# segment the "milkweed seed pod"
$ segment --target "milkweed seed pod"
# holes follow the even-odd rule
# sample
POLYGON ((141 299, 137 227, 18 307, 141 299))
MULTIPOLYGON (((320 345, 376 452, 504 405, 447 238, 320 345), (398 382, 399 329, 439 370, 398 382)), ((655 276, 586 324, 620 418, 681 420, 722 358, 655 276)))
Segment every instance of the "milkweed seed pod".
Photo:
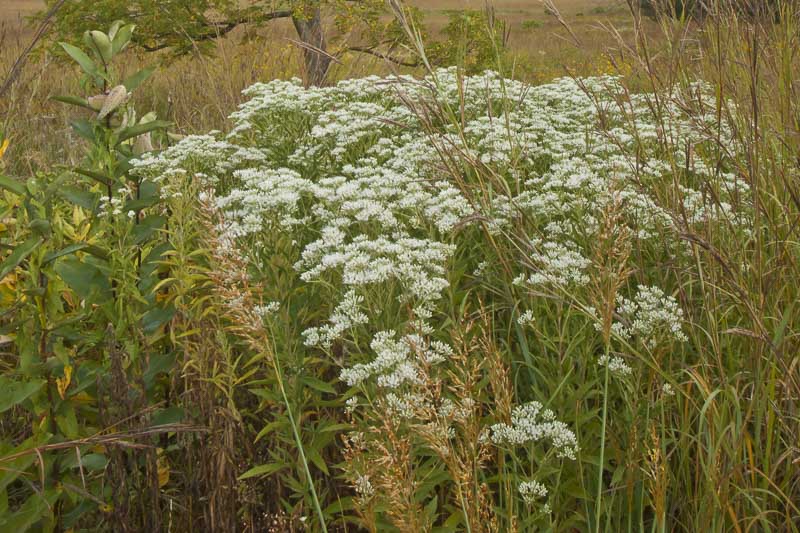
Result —
POLYGON ((136 125, 136 113, 134 108, 130 107, 125 111, 122 117, 120 127, 124 129, 130 125, 136 125))
POLYGON ((154 148, 152 144, 150 132, 141 135, 136 138, 134 143, 133 150, 134 155, 140 155, 146 152, 154 151, 154 148))
POLYGON ((104 118, 126 102, 128 101, 130 95, 124 85, 117 85, 110 91, 102 105, 98 117, 100 119, 104 118))

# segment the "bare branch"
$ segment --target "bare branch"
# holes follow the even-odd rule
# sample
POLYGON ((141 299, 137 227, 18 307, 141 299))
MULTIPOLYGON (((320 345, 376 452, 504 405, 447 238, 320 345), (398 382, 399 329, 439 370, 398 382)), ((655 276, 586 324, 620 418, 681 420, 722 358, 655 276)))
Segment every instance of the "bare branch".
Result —
POLYGON ((361 46, 349 46, 343 51, 349 51, 362 53, 375 56, 401 66, 412 67, 417 67, 422 64, 418 61, 410 61, 395 57, 381 52, 371 47, 361 46))
MULTIPOLYGON (((254 16, 243 16, 235 20, 221 22, 210 24, 212 29, 202 34, 190 37, 194 41, 203 41, 212 40, 224 36, 240 25, 248 23, 259 23, 281 18, 288 18, 292 16, 292 12, 288 10, 270 12, 254 16)), ((138 43, 145 51, 152 52, 174 46, 166 40, 154 45, 138 43)), ((168 38, 167 34, 155 37, 156 42, 162 38, 168 38)))

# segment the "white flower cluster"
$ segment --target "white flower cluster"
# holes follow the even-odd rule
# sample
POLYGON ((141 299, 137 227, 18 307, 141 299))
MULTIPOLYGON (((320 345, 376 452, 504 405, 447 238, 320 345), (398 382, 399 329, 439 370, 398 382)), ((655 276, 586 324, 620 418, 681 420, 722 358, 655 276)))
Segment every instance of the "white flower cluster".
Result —
POLYGON ((529 325, 536 321, 532 310, 528 310, 520 314, 521 315, 517 319, 517 323, 521 326, 529 325))
POLYGON ((602 367, 608 367, 610 373, 623 377, 630 376, 634 370, 626 363, 622 357, 613 355, 609 355, 603 354, 598 359, 598 364, 602 367))
POLYGON ((375 492, 374 488, 368 476, 358 474, 355 480, 354 487, 356 492, 361 498, 365 500, 369 500, 373 496, 375 492))
POLYGON ((254 312, 263 319, 268 317, 272 315, 278 311, 280 307, 280 303, 276 301, 271 301, 266 304, 262 305, 255 306, 254 312))
POLYGON ((577 439, 573 431, 564 423, 557 420, 554 413, 548 409, 544 409, 541 403, 534 401, 513 408, 511 420, 511 424, 500 423, 491 426, 491 441, 498 445, 505 444, 518 446, 541 441, 549 441, 558 457, 575 459, 578 449, 577 439))
POLYGON ((546 487, 541 483, 535 480, 531 480, 529 481, 521 482, 518 487, 520 494, 527 505, 532 505, 539 499, 546 498, 548 492, 546 487))
POLYGON ((367 315, 360 310, 360 306, 364 300, 363 296, 358 295, 354 290, 350 290, 345 295, 343 299, 335 309, 329 319, 330 323, 320 327, 307 328, 302 334, 305 338, 305 344, 309 346, 321 346, 329 348, 334 341, 341 337, 344 332, 358 325, 365 324, 369 321, 367 315))
MULTIPOLYGON (((422 80, 404 76, 372 77, 343 81, 331 87, 305 89, 299 80, 259 82, 244 92, 249 99, 232 116, 231 132, 189 136, 160 153, 149 152, 133 163, 135 173, 160 185, 162 198, 181 194, 179 185, 193 179, 203 184, 204 203, 212 203, 222 214, 220 246, 240 250, 249 262, 264 262, 267 254, 284 254, 266 268, 256 263, 253 270, 266 277, 279 270, 278 278, 258 281, 297 284, 324 303, 325 323, 302 324, 305 345, 327 349, 350 334, 341 380, 352 387, 374 383, 381 390, 377 401, 389 414, 409 419, 428 407, 413 389, 432 377, 431 366, 448 362, 454 353, 436 323, 437 311, 449 304, 441 296, 460 270, 450 268, 451 258, 469 254, 478 278, 491 271, 491 256, 473 254, 460 236, 479 223, 495 234, 518 228, 543 238, 532 243, 529 269, 514 281, 525 286, 569 288, 588 284, 591 264, 580 244, 596 236, 605 207, 622 201, 622 222, 641 242, 671 247, 678 239, 657 239, 682 224, 739 224, 747 215, 746 186, 713 151, 701 149, 714 114, 686 117, 687 106, 675 106, 666 124, 655 118, 646 97, 634 95, 626 118, 616 98, 622 92, 617 80, 608 76, 583 80, 561 79, 534 88, 491 72, 464 78, 455 68, 438 70, 422 80), (442 169, 442 153, 457 161, 463 156, 488 167, 497 182, 476 206, 442 169), (424 108, 442 105, 459 110, 460 127, 434 120, 433 128, 424 127, 407 102, 424 108), (680 220, 660 206, 649 186, 676 182, 681 193, 680 220), (684 143, 670 155, 662 150, 666 136, 684 143), (608 131, 598 132, 599 108, 608 131), (357 340, 371 338, 371 354, 357 340)), ((667 338, 683 340, 681 308, 657 288, 643 287, 632 301, 620 299, 615 333, 653 345, 667 338)), ((575 458, 578 446, 574 432, 536 401, 515 407, 510 424, 495 424, 482 436, 497 444, 517 445, 545 441, 559 457, 575 458)), ((547 495, 544 487, 532 480, 518 487, 526 503, 547 495)), ((465 415, 467 406, 442 402, 438 412, 446 418, 465 415)), ((613 372, 627 375, 631 369, 617 356, 600 361, 613 372)), ((374 493, 367 477, 354 480, 362 498, 374 493)), ((534 313, 527 311, 517 318, 520 325, 531 325, 534 313)), ((264 317, 277 311, 272 302, 255 311, 264 317)), ((124 206, 114 201, 103 209, 120 214, 124 206)), ((359 401, 352 397, 346 408, 354 413, 359 401)), ((472 187, 474 181, 465 173, 463 182, 472 187)), ((303 312, 290 319, 309 320, 303 312)))
POLYGON ((532 254, 531 258, 539 269, 531 274, 526 280, 523 274, 514 281, 518 284, 525 283, 532 286, 553 285, 561 286, 574 285, 585 285, 590 280, 585 272, 592 262, 582 255, 575 244, 568 241, 564 243, 533 241, 533 246, 538 250, 532 254))
POLYGON ((682 330, 683 312, 674 297, 665 295, 660 288, 639 285, 637 289, 637 294, 632 301, 619 295, 617 312, 625 321, 625 323, 615 322, 612 327, 616 334, 625 339, 636 337, 651 349, 655 348, 660 340, 673 340, 684 342, 688 339, 682 330))
POLYGON ((371 377, 376 377, 376 383, 382 388, 395 389, 406 383, 417 384, 421 383, 422 377, 420 370, 421 366, 441 363, 447 360, 452 354, 452 348, 446 344, 438 341, 427 341, 417 334, 410 334, 398 339, 395 331, 384 331, 376 334, 370 345, 377 355, 375 359, 368 363, 359 364, 341 371, 340 378, 350 386, 356 386, 361 384, 371 377))

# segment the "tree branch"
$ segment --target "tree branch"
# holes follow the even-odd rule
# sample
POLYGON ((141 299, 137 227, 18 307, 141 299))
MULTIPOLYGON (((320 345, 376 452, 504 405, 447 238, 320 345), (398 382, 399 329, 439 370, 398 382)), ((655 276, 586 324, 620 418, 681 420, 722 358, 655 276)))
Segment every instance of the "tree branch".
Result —
MULTIPOLYGON (((291 10, 284 10, 282 11, 275 11, 255 16, 242 16, 239 19, 209 24, 213 29, 201 34, 194 36, 189 36, 191 40, 198 41, 203 41, 212 40, 224 36, 240 25, 253 22, 264 22, 280 18, 288 18, 292 16, 291 10)), ((142 43, 138 43, 145 51, 152 52, 173 46, 175 44, 165 41, 153 45, 149 45, 142 43)), ((169 36, 165 34, 156 37, 155 40, 169 36)))
POLYGON ((418 67, 421 63, 418 61, 409 61, 382 53, 371 47, 361 46, 349 46, 343 50, 362 53, 374 56, 388 61, 401 66, 412 67, 418 67))

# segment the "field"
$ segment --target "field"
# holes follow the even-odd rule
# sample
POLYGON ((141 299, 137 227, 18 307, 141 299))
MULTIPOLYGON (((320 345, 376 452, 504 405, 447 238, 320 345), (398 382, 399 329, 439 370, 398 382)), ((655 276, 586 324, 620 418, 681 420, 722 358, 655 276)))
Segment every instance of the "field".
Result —
MULTIPOLYGON (((0 531, 368 531, 373 532, 800 531, 800 311, 799 307, 800 135, 800 3, 781 0, 759 4, 701 4, 688 11, 613 1, 565 0, 559 2, 422 0, 307 3, 295 0, 273 19, 230 3, 199 12, 200 0, 180 4, 137 1, 139 26, 113 21, 133 3, 114 0, 67 3, 0 105, 0 531)), ((8 72, 35 32, 25 21, 42 3, 11 0, 0 14, 0 72, 8 72)))
MULTIPOLYGON (((239 30, 222 40, 215 56, 177 61, 158 71, 145 91, 136 97, 147 100, 146 107, 156 109, 163 117, 166 113, 182 133, 224 128, 228 114, 242 101, 241 91, 256 81, 296 75, 299 71, 300 49, 288 40, 292 35, 291 25, 279 20, 271 25, 263 40, 242 42, 239 30), (215 98, 206 98, 210 91, 215 98)), ((577 34, 581 34, 581 42, 576 45, 555 19, 537 2, 500 2, 495 5, 498 18, 508 22, 510 29, 509 45, 517 65, 515 76, 538 83, 570 72, 587 75, 608 72, 613 68, 603 53, 616 43, 602 24, 614 23, 624 35, 632 29, 625 6, 615 1, 570 1, 557 4, 577 34)), ((49 96, 73 92, 78 76, 71 76, 72 68, 45 57, 24 71, 14 90, 20 97, 0 103, 0 114, 31 122, 29 127, 18 123, 17 141, 9 148, 5 161, 13 170, 30 172, 70 156, 58 140, 65 134, 63 108, 48 101, 49 96)), ((25 17, 33 14, 42 3, 31 0, 13 1, 0 15, 0 70, 7 72, 31 37, 32 29, 25 25, 25 17)), ((370 73, 386 74, 393 70, 380 59, 368 55, 348 54, 340 65, 334 65, 332 75, 334 79, 359 76, 370 73)), ((434 35, 446 22, 445 10, 459 8, 484 9, 481 2, 428 2, 419 3, 425 14, 426 23, 434 35)), ((162 60, 157 56, 145 54, 132 60, 131 69, 162 60)))

